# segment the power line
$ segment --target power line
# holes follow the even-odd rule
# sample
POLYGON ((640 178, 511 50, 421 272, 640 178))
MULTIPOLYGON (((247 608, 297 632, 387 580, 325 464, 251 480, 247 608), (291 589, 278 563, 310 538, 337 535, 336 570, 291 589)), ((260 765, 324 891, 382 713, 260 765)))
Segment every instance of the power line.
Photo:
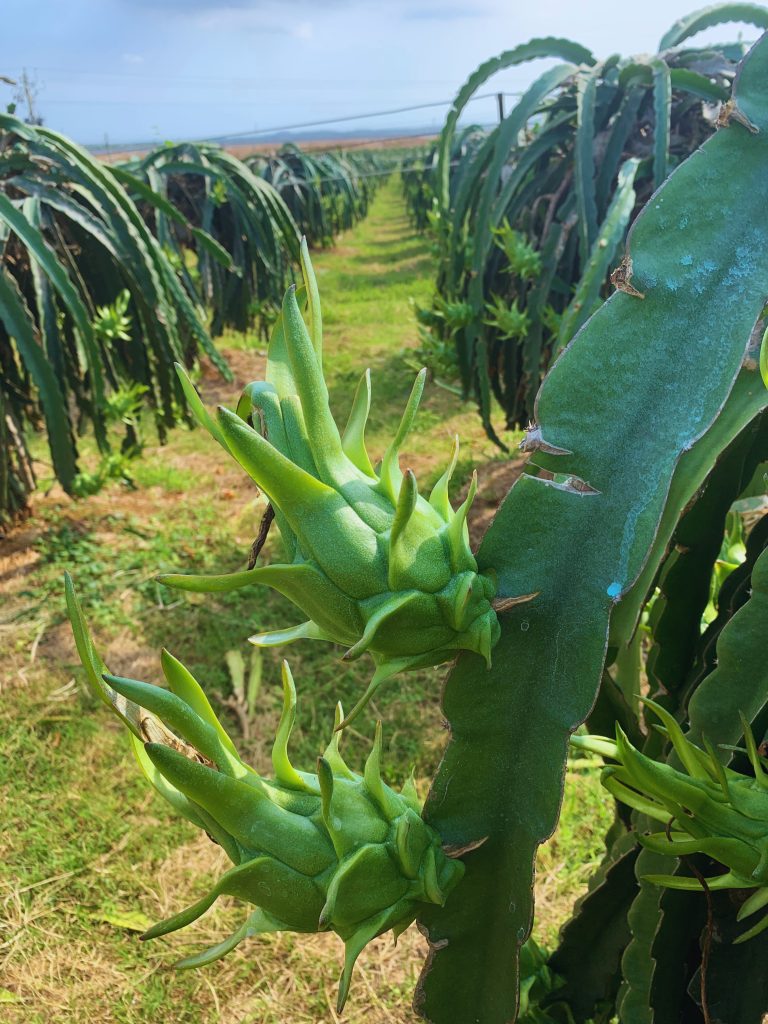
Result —
MULTIPOLYGON (((272 127, 258 130, 246 131, 208 137, 208 141, 219 141, 242 137, 250 137, 309 128, 325 126, 339 123, 366 119, 372 117, 386 116, 445 106, 453 104, 453 99, 405 106, 381 111, 341 116, 312 121, 272 127)), ((495 97, 496 93, 474 95, 471 100, 479 100, 495 97)))
MULTIPOLYGON (((447 100, 435 101, 427 103, 410 105, 391 109, 335 117, 318 120, 237 132, 230 132, 219 135, 209 135, 197 138, 183 140, 190 142, 228 142, 235 139, 254 139, 262 136, 303 129, 321 127, 372 118, 448 106, 454 102, 454 98, 447 100)), ((140 142, 114 143, 124 149, 140 148, 147 145, 146 139, 140 142)), ((470 102, 497 97, 497 92, 472 96, 470 102)), ((520 96, 522 93, 505 93, 506 96, 520 96)))
MULTIPOLYGON (((252 76, 242 76, 234 75, 229 77, 165 75, 151 72, 91 71, 75 69, 43 67, 35 66, 35 71, 41 73, 69 75, 73 77, 104 77, 125 78, 138 81, 159 81, 185 83, 219 84, 236 88, 254 88, 263 89, 266 85, 277 84, 283 85, 295 83, 299 86, 313 88, 319 85, 331 85, 350 86, 350 79, 338 79, 314 78, 301 81, 294 76, 279 78, 271 75, 267 78, 258 79, 252 76)), ((404 80, 397 80, 397 85, 419 86, 430 85, 455 85, 454 79, 436 79, 404 80)), ((366 79, 366 85, 374 84, 392 86, 392 79, 383 80, 366 79)), ((15 70, 22 71, 21 66, 15 70)))

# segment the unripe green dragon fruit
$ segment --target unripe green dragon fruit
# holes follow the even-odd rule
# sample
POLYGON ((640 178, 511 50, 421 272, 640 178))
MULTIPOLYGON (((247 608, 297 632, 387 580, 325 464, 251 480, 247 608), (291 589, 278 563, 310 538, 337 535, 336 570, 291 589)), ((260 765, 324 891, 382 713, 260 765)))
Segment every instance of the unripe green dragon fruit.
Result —
POLYGON ((269 346, 266 380, 247 386, 234 413, 221 407, 216 420, 208 414, 188 378, 179 370, 190 405, 211 434, 241 465, 270 500, 287 554, 287 561, 220 576, 164 575, 158 579, 166 585, 194 591, 223 591, 254 584, 268 585, 289 598, 309 618, 300 625, 250 637, 258 645, 284 644, 304 637, 332 641, 348 648, 343 658, 352 660, 369 651, 377 667, 364 701, 383 680, 403 670, 441 664, 465 649, 481 654, 489 664, 500 630, 492 603, 497 585, 490 573, 480 573, 469 545, 466 519, 478 486, 474 478, 465 502, 454 512, 447 492, 458 455, 458 438, 449 467, 426 500, 420 496, 412 470, 400 471, 398 452, 412 426, 425 382, 425 370, 418 375, 395 437, 376 468, 372 463, 363 440, 371 402, 370 372, 362 375, 344 433, 340 433, 332 416, 322 368, 322 323, 317 287, 305 242, 302 246, 303 289, 289 288, 269 346), (309 331, 299 308, 307 299, 309 331))
MULTIPOLYGON (((709 743, 704 751, 687 739, 673 716, 652 700, 644 701, 660 718, 684 771, 651 759, 635 749, 618 726, 616 742, 596 736, 572 736, 573 745, 619 762, 604 768, 601 781, 607 790, 617 799, 666 827, 662 832, 638 836, 639 843, 656 853, 678 857, 695 854, 704 854, 726 866, 728 872, 705 879, 708 889, 755 889, 737 913, 740 921, 768 906, 768 761, 760 755, 748 722, 741 716, 747 752, 754 774, 748 777, 723 765, 709 743)), ((645 876, 648 881, 671 889, 702 890, 703 884, 698 878, 672 874, 645 876)), ((768 913, 734 941, 743 942, 768 928, 768 913)))
MULTIPOLYGON (((95 650, 70 578, 66 577, 66 597, 77 648, 93 692, 127 725, 135 755, 148 780, 176 811, 204 830, 222 847, 234 864, 200 901, 146 931, 144 939, 165 935, 197 920, 222 895, 233 896, 254 906, 241 927, 221 943, 176 965, 181 968, 197 967, 222 957, 247 937, 274 931, 335 931, 345 943, 345 959, 339 987, 338 1010, 346 1001, 354 962, 368 941, 390 929, 397 936, 416 918, 420 902, 442 904, 463 875, 464 865, 443 852, 439 834, 421 819, 421 805, 411 778, 398 793, 382 782, 379 768, 382 743, 380 724, 362 776, 351 771, 340 754, 338 731, 317 764, 317 775, 297 770, 290 762, 287 746, 296 715, 296 691, 287 663, 283 663, 283 708, 272 752, 274 779, 262 778, 242 760, 191 672, 164 650, 161 663, 169 689, 110 675, 95 650)), ((336 708, 336 725, 341 721, 341 707, 336 708)))

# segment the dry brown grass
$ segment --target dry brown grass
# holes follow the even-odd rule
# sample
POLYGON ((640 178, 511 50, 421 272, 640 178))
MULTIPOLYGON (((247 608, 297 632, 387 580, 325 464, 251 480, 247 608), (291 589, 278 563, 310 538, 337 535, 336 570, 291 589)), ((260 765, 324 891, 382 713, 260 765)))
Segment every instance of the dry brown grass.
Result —
MULTIPOLYGON (((125 890, 134 886, 139 890, 138 907, 155 920, 170 915, 201 894, 208 881, 218 876, 227 865, 223 853, 202 834, 179 846, 155 866, 138 861, 127 867, 132 876, 128 885, 122 875, 127 866, 123 855, 130 832, 104 855, 78 868, 24 887, 5 879, 0 885, 0 990, 13 996, 0 1019, 11 1024, 27 1024, 31 1021, 108 1023, 152 1019, 131 1014, 132 1003, 141 1015, 143 1001, 136 996, 161 977, 164 996, 163 1019, 180 1023, 189 1019, 185 1006, 195 1006, 195 1020, 226 1022, 315 1022, 335 1020, 335 990, 343 947, 334 935, 298 936, 283 934, 250 940, 223 961, 195 973, 192 984, 176 982, 169 965, 182 956, 215 943, 239 924, 244 911, 222 902, 192 930, 143 946, 135 933, 118 930, 107 922, 95 922, 90 928, 78 930, 76 897, 71 886, 78 873, 87 873, 90 886, 105 886, 121 909, 136 909, 125 890), (131 957, 115 955, 116 945, 131 957)), ((375 940, 360 958, 353 995, 344 1018, 349 1024, 396 1022, 402 1024, 415 1019, 408 1010, 392 1008, 407 1001, 424 954, 423 941, 413 928, 394 946, 390 939, 375 940)), ((162 828, 164 813, 148 791, 139 806, 130 807, 131 818, 142 817, 144 824, 162 828)))

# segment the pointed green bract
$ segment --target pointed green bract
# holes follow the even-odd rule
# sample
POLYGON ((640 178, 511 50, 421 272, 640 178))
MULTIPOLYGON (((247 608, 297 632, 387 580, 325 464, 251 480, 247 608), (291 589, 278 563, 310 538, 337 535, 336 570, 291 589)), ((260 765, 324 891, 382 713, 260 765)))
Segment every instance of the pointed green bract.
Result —
POLYGON ((233 777, 243 774, 239 758, 223 743, 218 731, 184 700, 172 693, 159 687, 138 681, 113 676, 105 673, 104 681, 127 700, 157 716, 183 740, 197 749, 207 758, 216 763, 221 771, 233 777))
POLYGON ((370 370, 366 370, 359 383, 356 391, 346 427, 342 437, 342 447, 347 457, 367 476, 374 477, 375 471, 365 446, 365 430, 371 404, 371 381, 370 370))
POLYGON ((225 956, 239 945, 244 939, 284 929, 282 923, 259 910, 255 910, 246 920, 244 924, 223 941, 199 953, 185 958, 179 961, 174 965, 177 970, 187 970, 207 965, 225 956))
POLYGON ((185 590, 222 592, 255 583, 276 589, 301 609, 308 622, 250 638, 259 645, 275 645, 313 637, 346 646, 348 660, 369 652, 377 668, 366 696, 395 673, 448 662, 461 650, 473 651, 489 662, 500 631, 493 605, 496 587, 492 572, 480 573, 469 543, 466 520, 478 484, 473 480, 467 500, 454 513, 447 490, 458 456, 458 439, 447 471, 436 484, 429 501, 420 496, 414 472, 400 470, 399 453, 415 421, 425 382, 425 370, 418 374, 396 432, 377 469, 365 448, 365 428, 371 404, 370 373, 366 372, 358 385, 345 431, 341 436, 330 410, 322 368, 321 318, 317 285, 306 248, 302 249, 303 290, 289 289, 269 345, 266 381, 247 386, 235 413, 222 408, 213 420, 187 381, 183 384, 197 418, 230 453, 270 499, 289 557, 288 563, 211 576, 168 574, 158 577, 163 584, 185 590), (299 308, 303 295, 308 302, 308 327, 299 308))
MULTIPOLYGON (((419 902, 443 901, 463 875, 464 866, 444 853, 439 834, 424 823, 412 779, 399 794, 381 780, 382 733, 380 723, 362 776, 348 769, 339 750, 339 732, 335 732, 315 774, 296 770, 289 757, 289 740, 296 716, 296 689, 287 663, 283 663, 283 708, 272 751, 274 779, 263 779, 240 758, 233 743, 191 672, 165 650, 161 662, 171 690, 110 675, 96 652, 70 579, 67 577, 67 601, 78 649, 91 689, 128 726, 134 751, 145 776, 171 806, 221 845, 233 863, 201 899, 149 929, 141 938, 152 939, 193 924, 222 896, 233 897, 253 907, 243 925, 221 942, 176 964, 182 970, 210 963, 227 954, 245 939, 271 931, 335 931, 345 943, 345 959, 339 990, 339 1008, 347 998, 353 965, 369 940, 392 928, 398 935, 415 919, 419 902)), ((337 707, 334 727, 339 728, 344 713, 337 707)))

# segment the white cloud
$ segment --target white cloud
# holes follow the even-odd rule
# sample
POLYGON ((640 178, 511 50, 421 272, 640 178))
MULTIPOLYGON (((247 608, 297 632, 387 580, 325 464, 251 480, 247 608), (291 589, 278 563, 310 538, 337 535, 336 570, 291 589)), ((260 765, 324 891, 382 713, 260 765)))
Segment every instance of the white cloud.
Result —
POLYGON ((293 34, 296 38, 304 40, 309 40, 313 38, 314 34, 314 30, 312 22, 308 21, 301 21, 294 27, 293 34))
POLYGON ((133 53, 123 53, 121 56, 121 60, 124 64, 133 65, 139 65, 143 64, 145 59, 141 54, 133 53))

